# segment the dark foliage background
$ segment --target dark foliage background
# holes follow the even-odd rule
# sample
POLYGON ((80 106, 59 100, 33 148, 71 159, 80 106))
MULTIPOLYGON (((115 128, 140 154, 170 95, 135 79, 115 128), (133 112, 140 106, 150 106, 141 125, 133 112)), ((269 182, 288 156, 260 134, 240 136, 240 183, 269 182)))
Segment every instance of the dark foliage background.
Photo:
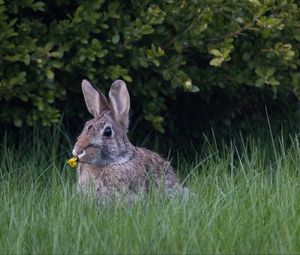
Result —
POLYGON ((79 130, 83 121, 88 118, 80 90, 80 83, 83 78, 88 79, 101 90, 107 92, 112 81, 120 78, 126 80, 132 99, 132 127, 136 136, 144 134, 153 129, 162 133, 166 130, 173 140, 179 141, 200 136, 201 132, 212 127, 218 128, 221 134, 251 122, 258 123, 266 119, 266 108, 271 118, 282 124, 291 124, 297 126, 299 117, 298 110, 298 100, 300 93, 299 51, 300 47, 300 3, 295 0, 251 0, 247 1, 231 0, 166 0, 162 1, 148 0, 141 1, 93 0, 51 0, 46 1, 18 0, 0 0, 0 121, 3 126, 13 125, 17 127, 36 125, 48 126, 59 121, 63 112, 67 124, 71 128, 79 130))

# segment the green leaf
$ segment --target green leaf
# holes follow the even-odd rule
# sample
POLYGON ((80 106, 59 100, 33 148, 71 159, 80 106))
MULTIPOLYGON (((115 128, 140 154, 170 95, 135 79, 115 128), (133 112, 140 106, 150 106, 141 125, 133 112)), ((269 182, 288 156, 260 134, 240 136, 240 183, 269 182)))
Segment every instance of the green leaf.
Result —
POLYGON ((50 51, 54 46, 54 42, 48 42, 44 47, 45 51, 50 51))
POLYGON ((289 52, 288 50, 285 54, 285 59, 288 60, 293 59, 294 55, 295 57, 295 52, 291 50, 289 52))
POLYGON ((255 85, 257 87, 263 87, 265 82, 264 79, 260 78, 261 79, 256 80, 255 85))
POLYGON ((255 73, 260 77, 265 77, 265 75, 264 70, 260 67, 258 65, 255 69, 255 73))
POLYGON ((153 59, 152 61, 155 66, 158 67, 160 66, 160 62, 156 59, 153 59))
POLYGON ((24 94, 20 94, 22 95, 19 95, 19 97, 22 101, 27 102, 28 100, 28 96, 24 94))
POLYGON ((17 127, 21 127, 22 125, 22 120, 18 118, 15 118, 14 121, 14 125, 17 127))
POLYGON ((248 61, 251 57, 251 55, 247 52, 245 52, 242 57, 244 59, 242 60, 248 61))
POLYGON ((119 34, 115 34, 112 38, 112 42, 113 44, 117 44, 119 42, 120 38, 119 34))
POLYGON ((54 52, 52 52, 48 55, 54 58, 62 58, 63 54, 62 52, 56 51, 54 52))
POLYGON ((277 86, 280 85, 280 82, 275 79, 276 78, 272 78, 268 80, 268 83, 273 86, 277 86))
POLYGON ((190 91, 190 92, 195 93, 200 91, 200 90, 197 86, 193 85, 190 91))
POLYGON ((211 54, 218 57, 222 57, 224 55, 217 49, 210 49, 209 52, 211 54))
POLYGON ((130 82, 132 82, 132 80, 131 76, 127 75, 123 75, 122 77, 125 81, 130 82))
POLYGON ((223 60, 220 58, 216 58, 212 59, 209 63, 211 65, 216 67, 220 67, 222 64, 223 60))
POLYGON ((53 80, 54 78, 54 72, 50 69, 47 70, 47 75, 48 79, 53 80))
POLYGON ((242 17, 238 17, 235 19, 238 23, 242 23, 241 24, 245 22, 245 21, 242 17))
POLYGON ((45 4, 45 3, 41 1, 39 1, 35 2, 32 6, 33 10, 38 11, 44 11, 45 9, 44 10, 45 4))
POLYGON ((300 41, 300 28, 298 31, 293 34, 295 35, 293 35, 296 40, 299 41, 300 41))
POLYGON ((267 77, 271 77, 275 72, 277 70, 273 67, 269 68, 268 67, 266 74, 267 77))
POLYGON ((42 112, 44 109, 44 104, 42 100, 38 100, 37 103, 38 110, 42 112))

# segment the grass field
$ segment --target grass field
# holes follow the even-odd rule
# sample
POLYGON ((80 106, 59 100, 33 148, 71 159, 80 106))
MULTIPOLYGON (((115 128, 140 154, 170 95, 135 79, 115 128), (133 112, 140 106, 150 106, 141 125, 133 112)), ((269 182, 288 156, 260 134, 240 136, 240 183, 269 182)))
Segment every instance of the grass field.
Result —
POLYGON ((133 204, 120 203, 108 206, 100 206, 76 193, 74 170, 65 165, 65 160, 69 155, 70 145, 61 146, 60 141, 64 138, 56 128, 46 135, 36 132, 31 136, 24 134, 18 147, 10 145, 11 137, 4 137, 0 150, 0 253, 10 254, 33 253, 177 253, 300 253, 300 179, 299 175, 300 157, 300 139, 293 137, 285 139, 278 137, 273 139, 271 135, 262 139, 241 138, 239 142, 233 142, 228 145, 216 145, 214 141, 207 140, 199 149, 195 150, 194 162, 187 162, 179 155, 174 161, 184 178, 187 177, 187 185, 196 195, 192 199, 184 201, 172 200, 161 201, 155 193, 149 195, 147 200, 133 204))

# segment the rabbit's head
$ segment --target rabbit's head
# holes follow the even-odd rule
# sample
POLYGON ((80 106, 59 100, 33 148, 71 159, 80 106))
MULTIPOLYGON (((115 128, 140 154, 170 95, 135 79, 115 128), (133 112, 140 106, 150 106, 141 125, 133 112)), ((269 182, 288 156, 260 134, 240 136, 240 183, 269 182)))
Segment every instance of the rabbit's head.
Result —
POLYGON ((111 86, 109 93, 109 102, 103 94, 95 89, 87 80, 82 80, 82 89, 87 108, 94 118, 86 122, 82 132, 78 138, 72 152, 74 156, 78 157, 80 162, 96 165, 105 165, 123 163, 129 160, 133 154, 133 146, 129 141, 127 135, 127 131, 129 123, 129 116, 130 100, 128 91, 124 82, 120 80, 115 81, 111 86))

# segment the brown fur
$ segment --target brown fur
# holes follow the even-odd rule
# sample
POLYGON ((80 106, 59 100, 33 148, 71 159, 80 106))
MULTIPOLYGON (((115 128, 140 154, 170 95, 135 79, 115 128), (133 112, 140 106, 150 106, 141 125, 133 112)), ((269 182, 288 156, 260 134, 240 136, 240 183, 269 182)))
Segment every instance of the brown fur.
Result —
POLYGON ((94 193, 95 191, 100 198, 105 198, 116 197, 125 195, 129 195, 130 199, 133 200, 137 197, 150 189, 152 185, 159 187, 171 195, 174 192, 178 185, 178 179, 169 163, 163 159, 157 154, 143 148, 134 147, 134 156, 127 162, 119 164, 110 164, 106 166, 97 166, 84 163, 80 163, 78 167, 78 190, 88 191, 90 187, 94 193))
POLYGON ((87 81, 83 81, 83 90, 89 111, 94 115, 94 119, 87 122, 73 149, 73 154, 79 157, 80 162, 77 169, 78 177, 78 189, 86 192, 90 189, 100 198, 114 198, 126 195, 132 200, 148 191, 153 186, 159 188, 162 192, 166 192, 171 195, 180 187, 178 178, 170 164, 156 153, 143 148, 135 147, 129 142, 127 135, 129 103, 129 97, 125 83, 121 81, 116 81, 112 86, 110 93, 110 103, 107 102, 103 95, 96 91, 87 81), (111 136, 104 136, 104 130, 108 128, 112 131, 111 136))

